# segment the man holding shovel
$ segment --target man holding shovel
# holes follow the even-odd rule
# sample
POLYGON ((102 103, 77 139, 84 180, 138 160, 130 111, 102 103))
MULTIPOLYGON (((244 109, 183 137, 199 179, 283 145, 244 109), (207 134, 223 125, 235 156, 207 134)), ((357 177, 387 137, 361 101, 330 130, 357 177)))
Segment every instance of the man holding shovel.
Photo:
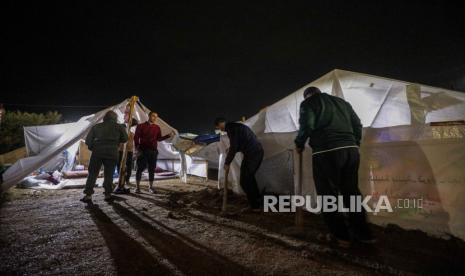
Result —
MULTIPOLYGON (((304 100, 300 106, 299 131, 295 141, 297 151, 301 154, 305 148, 305 143, 309 138, 309 144, 313 151, 312 158, 314 183, 319 196, 330 196, 337 197, 340 193, 343 197, 343 203, 347 208, 350 203, 350 196, 361 196, 358 186, 358 171, 360 158, 358 149, 362 135, 362 126, 361 121, 348 102, 340 98, 323 93, 316 87, 307 87, 304 92, 304 100)), ((364 209, 359 212, 348 212, 348 225, 346 225, 344 216, 337 211, 329 212, 323 212, 323 217, 330 231, 331 235, 326 235, 324 239, 330 241, 335 241, 341 246, 346 247, 350 245, 351 238, 362 242, 370 243, 375 241, 368 226, 364 209)))
POLYGON ((249 127, 242 123, 228 122, 222 118, 217 118, 215 121, 215 127, 222 131, 226 131, 230 141, 230 145, 224 166, 225 172, 228 172, 230 165, 234 158, 237 152, 242 152, 244 156, 241 164, 240 175, 240 184, 245 193, 246 193, 249 204, 248 210, 255 212, 259 212, 262 206, 262 200, 255 177, 255 174, 259 168, 263 159, 264 152, 261 144, 253 132, 249 127))

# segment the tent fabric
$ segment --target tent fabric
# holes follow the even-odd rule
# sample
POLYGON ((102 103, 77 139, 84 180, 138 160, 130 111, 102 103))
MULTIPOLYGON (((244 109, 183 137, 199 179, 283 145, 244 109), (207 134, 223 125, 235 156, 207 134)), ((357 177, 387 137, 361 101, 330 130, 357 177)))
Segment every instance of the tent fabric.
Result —
MULTIPOLYGON (((66 133, 73 125, 73 123, 67 123, 65 124, 61 124, 37 126, 24 127, 24 136, 26 151, 28 156, 34 156, 38 155, 52 143, 66 133)), ((61 170, 66 171, 71 170, 76 154, 79 149, 80 143, 76 141, 76 143, 62 151, 61 153, 57 155, 41 167, 43 170, 50 171, 61 170)))
POLYGON ((26 150, 28 156, 32 156, 40 154, 48 145, 59 138, 71 128, 74 126, 74 123, 67 123, 65 124, 46 125, 38 126, 34 126, 24 127, 24 138, 26 150))
MULTIPOLYGON (((208 176, 208 161, 204 159, 196 158, 186 155, 186 165, 187 169, 186 173, 191 175, 195 175, 200 177, 207 178, 208 176)), ((180 159, 158 159, 157 162, 157 167, 170 171, 182 171, 182 164, 180 159)))
POLYGON ((2 192, 14 185, 33 172, 46 164, 65 150, 73 145, 85 136, 91 127, 103 119, 104 114, 108 111, 114 109, 120 109, 125 108, 127 101, 124 102, 116 106, 110 107, 93 115, 81 118, 78 122, 73 123, 72 127, 69 127, 67 132, 64 133, 49 143, 48 146, 43 149, 40 154, 22 159, 17 162, 3 174, 2 192))
POLYGON ((465 93, 422 85, 418 85, 420 94, 416 103, 409 100, 408 86, 416 84, 336 69, 305 86, 267 108, 266 114, 265 133, 278 133, 293 132, 298 130, 299 106, 303 99, 303 91, 310 86, 316 86, 323 92, 343 98, 351 104, 361 119, 363 126, 377 128, 411 124, 411 112, 412 106, 426 113, 425 123, 441 121, 459 120, 465 118, 465 93))
MULTIPOLYGON (((463 212, 465 191, 465 126, 428 126, 432 122, 465 120, 465 93, 364 74, 335 69, 261 111, 244 122, 253 130, 262 144, 265 152, 263 163, 257 173, 259 188, 263 193, 284 194, 295 194, 298 174, 298 157, 294 150, 294 140, 298 126, 299 109, 305 88, 315 86, 325 93, 340 97, 350 102, 364 125, 359 176, 359 185, 364 195, 375 195, 385 193, 394 200, 400 196, 411 199, 423 197, 428 207, 420 211, 410 210, 396 211, 387 215, 370 216, 373 223, 383 225, 390 222, 408 229, 419 229, 432 234, 451 234, 465 240, 465 217, 463 212), (373 164, 384 164, 375 169, 373 164), (383 182, 375 179, 390 179, 383 182)), ((302 156, 303 160, 303 195, 316 196, 311 165, 311 149, 307 147, 302 156)), ((199 153, 210 160, 216 159, 220 170, 225 162, 220 157, 224 150, 219 149, 224 146, 214 142, 199 153)), ((241 157, 239 153, 231 165, 229 182, 235 192, 242 193, 239 185, 241 157)))
POLYGON ((449 126, 413 126, 409 125, 386 128, 374 128, 366 129, 364 143, 360 151, 362 156, 359 173, 359 185, 363 194, 373 196, 386 195, 395 206, 399 200, 403 203, 392 213, 383 212, 376 215, 371 215, 370 219, 374 222, 383 225, 391 222, 407 229, 420 229, 426 232, 440 236, 451 234, 465 240, 465 200, 463 200, 465 193, 465 125, 449 126), (414 204, 419 203, 417 199, 421 199, 422 208, 412 208, 414 204))
MULTIPOLYGON (((123 123, 126 107, 130 100, 126 100, 118 104, 107 108, 94 114, 80 118, 77 122, 65 124, 46 126, 25 127, 25 138, 27 151, 29 156, 18 161, 5 171, 3 175, 3 182, 0 189, 4 191, 21 181, 24 178, 40 168, 44 168, 52 169, 69 164, 69 158, 74 158, 78 150, 81 139, 84 139, 90 128, 101 121, 106 112, 111 110, 117 113, 119 122, 123 123)), ((164 159, 177 159, 181 158, 179 153, 173 149, 170 143, 163 141, 158 145, 159 154, 159 158, 164 159)), ((141 122, 148 120, 148 109, 139 102, 135 106, 134 118, 141 122)), ((157 122, 160 126, 163 136, 173 131, 177 134, 177 130, 172 127, 159 117, 157 122)), ((194 173, 200 170, 193 170, 194 173)), ((205 172, 200 175, 204 176, 205 172)), ((187 166, 184 171, 187 171, 187 166)))

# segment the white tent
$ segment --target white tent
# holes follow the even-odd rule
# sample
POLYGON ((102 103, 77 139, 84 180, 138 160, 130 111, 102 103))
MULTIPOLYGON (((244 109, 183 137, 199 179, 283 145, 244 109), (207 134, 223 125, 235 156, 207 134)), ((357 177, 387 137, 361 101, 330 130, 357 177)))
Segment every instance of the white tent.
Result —
MULTIPOLYGON (((439 235, 448 233, 465 239, 465 155, 465 125, 458 123, 454 124, 432 125, 431 122, 465 120, 465 93, 341 70, 334 70, 259 112, 245 122, 257 135, 264 147, 265 153, 263 164, 257 174, 260 189, 265 193, 294 194, 297 171, 297 159, 294 153, 294 140, 298 126, 299 107, 302 100, 304 89, 310 86, 319 87, 323 92, 343 98, 351 104, 364 125, 364 135, 361 151, 362 162, 359 172, 360 187, 363 194, 372 196, 387 195, 395 205, 397 200, 410 199, 410 205, 420 202, 414 199, 421 199, 423 209, 413 208, 398 209, 391 213, 381 213, 371 217, 371 221, 378 224, 393 223, 408 229, 420 229, 426 232, 439 235)), ((315 196, 311 165, 311 150, 307 149, 303 155, 303 194, 315 196)), ((238 183, 241 156, 237 156, 233 163, 229 180, 235 192, 241 192, 238 183)), ((223 147, 218 143, 216 148, 212 144, 200 155, 207 158, 219 160, 215 152, 224 152, 223 147)))
MULTIPOLYGON (((53 125, 25 127, 24 129, 26 149, 29 157, 24 158, 18 161, 9 168, 3 175, 3 182, 0 188, 4 191, 19 182, 24 178, 40 168, 46 168, 50 170, 59 169, 65 171, 71 169, 70 164, 73 164, 81 139, 85 138, 87 133, 91 127, 100 122, 107 111, 112 110, 117 113, 119 122, 122 123, 124 119, 124 114, 129 101, 128 99, 118 104, 107 108, 94 114, 80 118, 77 122, 71 123, 53 125)), ((163 141, 158 145, 159 157, 158 166, 179 172, 182 177, 188 174, 197 175, 203 177, 207 177, 207 165, 203 162, 194 162, 190 156, 182 155, 172 147, 170 142, 163 141)), ((135 106, 135 114, 132 116, 140 122, 144 122, 148 120, 148 115, 149 110, 139 102, 135 106)), ((159 117, 157 123, 160 127, 163 135, 164 135, 176 130, 159 117)))

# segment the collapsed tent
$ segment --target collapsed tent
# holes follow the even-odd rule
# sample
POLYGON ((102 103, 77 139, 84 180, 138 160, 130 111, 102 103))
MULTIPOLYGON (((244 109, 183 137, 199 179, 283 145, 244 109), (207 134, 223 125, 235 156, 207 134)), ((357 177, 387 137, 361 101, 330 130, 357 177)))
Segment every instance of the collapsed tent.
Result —
MULTIPOLYGON (((375 199, 381 195, 387 195, 394 207, 402 199, 404 208, 395 209, 393 213, 380 213, 371 216, 371 222, 379 224, 393 223, 407 229, 419 229, 429 233, 438 235, 449 234, 465 239, 465 178, 465 93, 422 85, 364 74, 340 70, 333 70, 274 104, 265 108, 245 122, 256 134, 265 149, 263 164, 257 173, 259 188, 263 193, 282 194, 295 194, 298 174, 297 155, 294 150, 294 139, 298 130, 299 108, 302 101, 304 88, 315 86, 325 93, 343 98, 351 104, 363 123, 364 133, 361 150, 361 163, 359 171, 359 185, 363 195, 371 195, 375 199), (415 206, 418 202, 422 202, 422 208, 415 206)), ((303 155, 303 195, 316 196, 312 175, 311 149, 307 148, 303 155)), ((226 147, 223 142, 207 146, 199 155, 218 164, 221 171, 226 147)), ((235 192, 242 192, 238 184, 240 173, 239 167, 241 159, 239 154, 232 163, 229 180, 235 192)))
MULTIPOLYGON (((85 159, 87 147, 81 141, 87 134, 91 127, 100 122, 101 122, 105 113, 111 110, 117 113, 119 123, 123 123, 129 100, 126 100, 121 103, 107 108, 94 114, 80 118, 77 122, 71 123, 52 125, 24 127, 24 131, 26 150, 28 157, 19 160, 6 170, 2 176, 3 182, 0 188, 3 191, 18 183, 33 172, 42 169, 48 171, 60 170, 61 172, 71 170, 75 163, 76 155, 81 163, 85 159)), ((206 161, 183 154, 173 148, 171 143, 166 141, 161 141, 158 146, 159 152, 157 166, 167 170, 178 172, 184 180, 188 173, 206 178, 208 168, 206 161)), ((142 103, 138 102, 135 106, 133 117, 140 122, 144 122, 148 120, 148 115, 149 109, 145 107, 142 103)), ((177 130, 172 127, 159 117, 157 123, 160 127, 163 135, 173 131, 177 134, 177 130)))

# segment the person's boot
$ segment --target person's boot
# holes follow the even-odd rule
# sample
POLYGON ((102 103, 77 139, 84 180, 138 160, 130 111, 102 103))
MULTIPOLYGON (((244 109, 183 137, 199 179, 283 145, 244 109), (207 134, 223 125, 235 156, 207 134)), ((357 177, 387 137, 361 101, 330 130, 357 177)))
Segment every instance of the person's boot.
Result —
POLYGON ((328 233, 329 234, 319 234, 316 238, 320 241, 329 243, 337 246, 341 248, 346 249, 350 248, 351 244, 350 240, 348 240, 340 239, 328 233))
POLYGON ((124 194, 124 187, 120 187, 118 186, 114 191, 115 194, 124 194))
POLYGON ((360 243, 367 244, 373 244, 377 243, 377 239, 370 233, 367 233, 363 235, 358 234, 354 234, 353 239, 354 237, 354 240, 360 243))
POLYGON ((153 194, 155 193, 155 189, 153 187, 153 182, 150 182, 149 185, 149 192, 153 194))
POLYGON ((127 181, 126 179, 125 184, 123 188, 123 193, 125 194, 129 194, 130 192, 130 188, 126 188, 124 187, 129 187, 130 183, 128 179, 127 181))
POLYGON ((105 194, 104 199, 104 201, 109 202, 109 203, 113 201, 114 198, 110 195, 112 194, 105 194))
POLYGON ((139 193, 141 193, 140 186, 140 182, 136 182, 136 188, 135 193, 141 194, 139 193))
POLYGON ((86 203, 92 203, 92 199, 91 195, 85 195, 84 197, 79 200, 83 202, 86 203))

